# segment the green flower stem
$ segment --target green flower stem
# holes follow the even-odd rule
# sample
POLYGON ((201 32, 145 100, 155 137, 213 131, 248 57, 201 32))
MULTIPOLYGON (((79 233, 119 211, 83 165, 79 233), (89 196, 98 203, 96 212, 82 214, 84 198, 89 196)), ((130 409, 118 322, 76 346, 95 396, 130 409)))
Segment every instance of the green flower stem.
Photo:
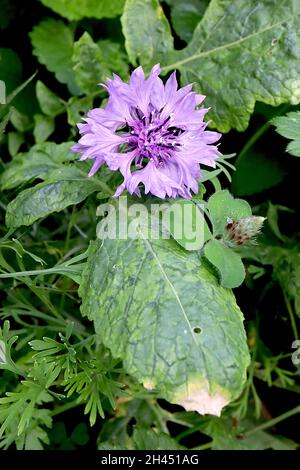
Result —
POLYGON ((45 269, 38 270, 26 271, 17 272, 0 274, 0 278, 16 278, 30 276, 42 275, 51 274, 62 274, 62 275, 66 272, 71 272, 69 273, 75 272, 74 268, 70 268, 66 266, 67 267, 56 267, 45 269))
POLYGON ((294 337, 297 341, 299 338, 299 336, 296 323, 295 317, 294 315, 292 306, 290 301, 286 294, 284 294, 284 296, 286 307, 288 311, 290 319, 292 329, 293 331, 294 337))
POLYGON ((243 434, 244 437, 247 437, 256 433, 256 432, 264 430, 274 426, 280 422, 289 418, 299 413, 300 413, 300 405, 299 405, 294 408, 282 414, 277 417, 266 422, 248 431, 243 434))
POLYGON ((260 137, 269 129, 271 125, 271 124, 270 120, 263 125, 251 136, 242 149, 237 158, 235 163, 237 164, 248 152, 253 146, 260 137))
MULTIPOLYGON (((179 442, 184 438, 189 436, 190 435, 195 433, 196 432, 201 431, 203 424, 202 423, 199 425, 190 427, 190 428, 182 432, 178 435, 175 438, 176 441, 179 442)), ((183 425, 187 426, 186 424, 183 425)))
POLYGON ((58 415, 64 412, 74 408, 82 404, 77 402, 77 400, 74 400, 74 401, 66 403, 65 404, 58 407, 51 411, 50 414, 53 417, 58 415))
MULTIPOLYGON (((235 164, 237 164, 248 152, 254 145, 259 138, 272 126, 272 121, 267 121, 267 122, 257 129, 257 131, 251 136, 242 149, 237 158, 235 164)), ((284 114, 289 110, 290 106, 289 104, 284 106, 278 114, 280 115, 284 114)))
MULTIPOLYGON (((296 393, 300 393, 300 386, 298 385, 290 385, 282 384, 279 379, 276 379, 276 380, 272 382, 272 386, 286 390, 296 393)), ((258 370, 256 370, 254 374, 254 376, 258 379, 264 381, 262 382, 266 382, 266 380, 263 376, 262 371, 258 370)))
POLYGON ((169 432, 165 421, 162 415, 156 405, 150 399, 148 402, 148 405, 151 409, 155 416, 157 420, 157 422, 162 432, 169 434, 169 432))

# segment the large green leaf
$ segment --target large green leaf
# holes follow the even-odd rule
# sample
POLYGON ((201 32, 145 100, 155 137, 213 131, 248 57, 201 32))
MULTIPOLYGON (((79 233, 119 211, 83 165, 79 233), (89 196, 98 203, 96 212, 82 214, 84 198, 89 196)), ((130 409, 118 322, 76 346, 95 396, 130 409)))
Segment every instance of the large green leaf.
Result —
POLYGON ((59 169, 63 163, 67 163, 70 162, 76 158, 75 154, 69 150, 72 143, 70 142, 59 144, 52 142, 48 142, 41 144, 37 144, 32 147, 28 153, 21 153, 14 158, 6 167, 5 171, 1 174, 0 181, 1 190, 10 189, 36 178, 44 179, 50 176, 53 171, 59 169))
POLYGON ((42 21, 29 33, 33 47, 33 54, 36 55, 40 63, 45 65, 48 70, 55 73, 57 80, 68 85, 69 89, 72 94, 78 94, 79 90, 75 80, 74 73, 72 69, 73 39, 73 34, 70 28, 61 21, 48 18, 42 21))
POLYGON ((94 321, 96 331, 105 345, 110 348, 114 356, 122 359, 126 370, 140 381, 149 389, 156 389, 161 396, 172 402, 180 404, 188 410, 219 415, 225 405, 240 394, 245 380, 249 356, 243 324, 243 318, 231 291, 220 287, 216 279, 202 264, 198 252, 187 252, 172 240, 105 240, 94 242, 82 278, 80 293, 83 301, 82 312, 94 321))
POLYGON ((123 32, 126 39, 125 44, 127 52, 132 63, 136 65, 138 60, 141 65, 150 66, 160 62, 166 62, 169 54, 173 48, 173 39, 171 34, 170 27, 161 7, 158 0, 127 0, 125 5, 122 21, 123 32))
POLYGON ((286 151, 292 155, 300 157, 300 111, 297 112, 291 112, 284 116, 279 116, 273 119, 272 122, 276 127, 276 131, 281 135, 287 138, 292 140, 288 145, 286 151))
POLYGON ((99 82, 104 82, 107 77, 111 76, 112 72, 116 73, 122 77, 126 77, 128 70, 128 66, 126 62, 126 55, 118 43, 114 43, 108 40, 102 40, 97 43, 95 43, 89 34, 86 31, 74 45, 73 61, 76 80, 81 89, 87 94, 94 93, 99 89, 99 82))
POLYGON ((40 0, 43 4, 62 16, 70 20, 79 20, 85 17, 91 17, 99 19, 104 18, 111 18, 121 14, 125 0, 40 0))
POLYGON ((84 177, 81 171, 76 168, 67 168, 67 167, 52 173, 52 179, 20 192, 16 198, 8 204, 6 214, 6 223, 9 228, 15 228, 24 225, 28 226, 38 219, 45 217, 54 212, 58 212, 71 205, 79 203, 92 193, 96 191, 99 187, 94 179, 89 179, 84 177))
MULTIPOLYGON (((269 1, 241 0, 234 2, 230 0, 212 0, 203 18, 195 30, 191 43, 183 50, 169 54, 168 61, 162 72, 179 69, 181 73, 182 83, 194 83, 197 90, 207 96, 206 105, 212 107, 210 114, 212 125, 217 127, 220 131, 227 132, 233 127, 241 131, 246 128, 256 100, 275 106, 285 102, 295 104, 300 102, 300 2, 296 0, 269 1)), ((126 40, 129 44, 129 30, 125 30, 126 40)), ((137 20, 135 31, 139 30, 137 20)))

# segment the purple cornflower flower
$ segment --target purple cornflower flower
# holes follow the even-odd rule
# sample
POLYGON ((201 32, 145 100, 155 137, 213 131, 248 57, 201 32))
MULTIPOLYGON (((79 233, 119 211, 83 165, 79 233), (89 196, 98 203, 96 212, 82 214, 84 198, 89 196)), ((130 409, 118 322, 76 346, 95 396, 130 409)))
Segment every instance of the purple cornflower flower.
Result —
POLYGON ((123 82, 117 75, 113 75, 113 79, 107 79, 107 85, 103 85, 109 93, 108 103, 104 109, 96 108, 89 111, 83 123, 77 125, 82 136, 77 144, 72 147, 72 151, 82 153, 81 160, 88 159, 95 160, 89 175, 93 176, 104 162, 113 171, 119 170, 125 179, 117 189, 115 196, 119 196, 125 189, 140 196, 139 184, 143 184, 146 192, 161 198, 181 196, 185 198, 191 198, 191 191, 198 193, 198 181, 201 176, 199 163, 215 168, 215 161, 220 153, 214 143, 218 141, 222 134, 206 130, 207 124, 202 120, 209 109, 197 108, 205 97, 192 91, 192 84, 178 89, 175 71, 164 85, 159 76, 160 66, 155 64, 146 80, 141 66, 134 70, 128 84, 123 82))

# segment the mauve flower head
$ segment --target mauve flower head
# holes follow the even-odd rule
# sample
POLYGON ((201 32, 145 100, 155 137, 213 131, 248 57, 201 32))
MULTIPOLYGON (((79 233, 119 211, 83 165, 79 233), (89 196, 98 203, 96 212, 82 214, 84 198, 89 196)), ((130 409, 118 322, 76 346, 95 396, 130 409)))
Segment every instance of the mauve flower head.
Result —
POLYGON ((104 163, 113 171, 121 171, 125 181, 117 188, 115 196, 119 196, 126 188, 129 193, 140 195, 140 185, 143 184, 145 193, 150 193, 160 198, 180 196, 186 198, 191 198, 191 191, 198 193, 198 181, 201 177, 200 164, 215 167, 215 160, 220 154, 215 144, 222 135, 218 133, 206 130, 207 125, 203 119, 208 110, 199 106, 205 97, 192 91, 192 84, 178 89, 175 71, 170 77, 165 85, 159 77, 160 65, 155 65, 146 79, 142 67, 136 68, 131 75, 129 83, 124 83, 118 75, 113 75, 113 79, 108 79, 105 86, 110 96, 104 109, 96 108, 89 111, 83 123, 77 125, 82 136, 77 144, 72 147, 72 151, 82 153, 81 160, 90 159, 94 161, 89 177, 93 175, 104 163))

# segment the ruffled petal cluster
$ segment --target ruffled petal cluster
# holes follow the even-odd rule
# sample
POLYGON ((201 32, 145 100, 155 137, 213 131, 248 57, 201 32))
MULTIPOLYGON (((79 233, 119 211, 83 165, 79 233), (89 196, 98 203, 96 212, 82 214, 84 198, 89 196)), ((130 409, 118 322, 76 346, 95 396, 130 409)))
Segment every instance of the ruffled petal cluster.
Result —
POLYGON ((205 97, 192 91, 192 84, 178 89, 175 71, 164 85, 159 76, 160 70, 159 65, 155 65, 146 79, 142 67, 135 69, 131 75, 129 83, 125 83, 116 75, 107 80, 105 87, 109 94, 109 99, 104 109, 96 108, 89 111, 83 123, 77 125, 82 136, 77 144, 72 147, 73 152, 81 153, 81 160, 92 159, 94 163, 88 176, 92 176, 104 163, 113 171, 120 171, 124 179, 123 183, 118 187, 115 196, 119 196, 125 189, 131 194, 136 193, 139 197, 142 186, 145 193, 150 193, 160 198, 180 196, 186 198, 191 198, 191 192, 198 193, 198 182, 201 177, 200 163, 215 168, 215 160, 221 155, 215 143, 222 137, 219 133, 206 130, 207 126, 204 117, 208 110, 200 106, 205 97))

